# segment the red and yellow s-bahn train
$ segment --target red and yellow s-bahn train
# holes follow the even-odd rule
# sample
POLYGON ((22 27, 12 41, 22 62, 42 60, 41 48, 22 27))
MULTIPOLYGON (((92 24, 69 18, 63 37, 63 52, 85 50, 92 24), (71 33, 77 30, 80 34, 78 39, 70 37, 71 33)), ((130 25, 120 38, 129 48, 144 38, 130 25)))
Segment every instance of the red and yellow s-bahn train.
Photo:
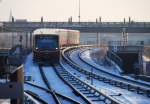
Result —
POLYGON ((56 29, 42 28, 43 29, 38 29, 33 32, 33 58, 34 62, 36 62, 40 64, 48 62, 57 62, 59 61, 61 49, 64 47, 73 45, 77 45, 79 44, 80 32, 77 30, 60 29, 56 29))

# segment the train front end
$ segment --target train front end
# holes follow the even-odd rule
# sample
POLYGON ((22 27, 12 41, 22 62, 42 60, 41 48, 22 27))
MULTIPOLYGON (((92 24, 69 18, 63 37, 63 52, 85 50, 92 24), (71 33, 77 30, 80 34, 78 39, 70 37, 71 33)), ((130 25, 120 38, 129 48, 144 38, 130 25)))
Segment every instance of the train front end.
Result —
POLYGON ((55 34, 39 34, 34 36, 34 41, 33 54, 33 58, 34 62, 41 64, 45 64, 49 63, 58 62, 59 60, 60 55, 59 44, 59 35, 55 34))

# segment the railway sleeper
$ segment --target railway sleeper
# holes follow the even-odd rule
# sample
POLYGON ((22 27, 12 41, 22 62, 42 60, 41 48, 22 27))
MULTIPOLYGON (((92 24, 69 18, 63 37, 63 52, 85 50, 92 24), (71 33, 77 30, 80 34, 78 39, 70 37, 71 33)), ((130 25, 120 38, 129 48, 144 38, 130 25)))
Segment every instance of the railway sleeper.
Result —
POLYGON ((93 75, 93 78, 98 79, 99 77, 97 75, 93 75))
MULTIPOLYGON (((97 96, 96 94, 95 97, 97 99, 92 99, 92 101, 102 101, 104 103, 106 99, 107 98, 101 95, 97 96)), ((94 98, 94 97, 93 96, 93 98, 94 98)))
POLYGON ((68 81, 74 81, 74 79, 72 77, 68 76, 69 80, 68 78, 68 81))
POLYGON ((68 75, 63 73, 59 73, 60 75, 64 77, 68 77, 68 75))
POLYGON ((71 84, 75 86, 79 84, 76 82, 71 82, 71 84))
POLYGON ((67 80, 72 84, 78 84, 79 82, 77 80, 71 79, 65 79, 67 80))
POLYGON ((82 72, 86 75, 89 75, 91 73, 84 71, 82 72))
POLYGON ((73 80, 73 79, 76 80, 75 77, 74 77, 68 73, 69 78, 73 80))
POLYGON ((103 77, 99 77, 98 80, 100 81, 104 81, 104 78, 103 77))
POLYGON ((145 94, 147 92, 145 90, 140 88, 141 87, 137 87, 137 94, 145 94))
POLYGON ((90 92, 88 89, 84 88, 85 89, 80 89, 81 92, 87 91, 90 92))
POLYGON ((64 74, 68 75, 68 72, 62 70, 57 72, 61 73, 59 74, 64 74))
POLYGON ((78 82, 74 80, 70 80, 72 81, 68 81, 72 84, 76 84, 74 85, 78 84, 78 82))
POLYGON ((78 90, 87 89, 82 86, 78 86, 76 87, 78 90))
POLYGON ((91 97, 95 96, 96 97, 100 97, 100 96, 94 93, 90 93, 92 94, 87 95, 87 97, 91 97))
POLYGON ((70 81, 72 83, 78 83, 77 80, 72 79, 68 79, 68 81, 70 81))
POLYGON ((86 85, 82 82, 80 82, 80 86, 84 86, 83 87, 86 85))
POLYGON ((108 99, 105 99, 105 103, 108 104, 113 104, 113 102, 108 99))
POLYGON ((62 72, 62 68, 63 67, 59 66, 54 65, 57 70, 60 71, 61 70, 62 72))
POLYGON ((84 91, 80 91, 85 95, 91 94, 92 93, 88 90, 82 90, 84 91))
POLYGON ((104 100, 99 98, 94 99, 90 100, 94 102, 99 101, 97 102, 101 101, 103 102, 99 104, 103 104, 104 102, 104 100))
POLYGON ((119 87, 123 89, 126 89, 127 87, 125 83, 121 82, 120 83, 119 81, 120 85, 119 87))
MULTIPOLYGON (((91 94, 95 95, 96 96, 97 95, 98 96, 96 93, 96 91, 91 89, 86 89, 81 91, 87 91, 91 94)), ((88 93, 88 95, 89 95, 89 94, 88 93)))
POLYGON ((70 77, 66 74, 60 74, 61 76, 69 78, 70 77))
POLYGON ((84 90, 88 91, 92 90, 90 88, 86 87, 83 86, 84 90))
POLYGON ((115 82, 115 86, 117 87, 121 87, 120 82, 116 81, 115 82))
POLYGON ((94 98, 91 100, 94 101, 102 101, 102 102, 107 104, 111 104, 111 101, 102 95, 100 94, 96 95, 98 94, 94 94, 93 97, 92 96, 93 95, 88 95, 87 94, 87 98, 89 96, 90 99, 90 97, 91 96, 91 98, 94 98))
POLYGON ((67 74, 67 72, 63 70, 58 70, 59 73, 62 73, 67 74))
POLYGON ((78 69, 76 66, 72 65, 71 66, 72 68, 77 69, 78 69))
POLYGON ((83 87, 88 88, 88 85, 87 85, 83 83, 82 82, 83 87))
POLYGON ((97 94, 96 93, 96 91, 94 89, 90 89, 91 93, 97 94))
POLYGON ((109 84, 111 85, 115 85, 116 82, 112 80, 111 80, 109 84))
MULTIPOLYGON (((77 84, 73 84, 76 88, 80 88, 79 85, 80 87, 79 83, 75 83, 77 84)), ((83 86, 82 85, 82 87, 83 87, 83 86)))
POLYGON ((106 83, 110 83, 111 80, 106 78, 105 77, 103 82, 106 83))
POLYGON ((84 84, 82 82, 78 81, 78 86, 80 86, 84 87, 84 84))
POLYGON ((147 90, 146 93, 147 97, 150 97, 150 90, 147 90))
POLYGON ((136 88, 132 86, 131 86, 129 83, 127 87, 128 91, 135 91, 136 89, 136 88))
POLYGON ((82 72, 82 74, 84 70, 80 69, 76 69, 79 71, 77 72, 82 72))
POLYGON ((83 83, 77 80, 75 81, 77 82, 80 87, 81 85, 83 83))
POLYGON ((63 78, 68 80, 69 76, 67 75, 64 76, 60 74, 63 78))
POLYGON ((68 81, 68 78, 70 77, 66 76, 62 76, 63 79, 67 81, 68 81))
POLYGON ((84 88, 83 92, 85 90, 91 92, 91 89, 87 87, 82 87, 84 88))

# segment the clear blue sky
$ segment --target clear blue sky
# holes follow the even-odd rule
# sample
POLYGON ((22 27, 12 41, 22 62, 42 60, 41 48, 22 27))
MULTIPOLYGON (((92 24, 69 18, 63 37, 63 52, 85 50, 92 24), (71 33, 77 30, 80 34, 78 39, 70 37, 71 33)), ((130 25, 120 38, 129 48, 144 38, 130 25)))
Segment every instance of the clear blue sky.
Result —
MULTIPOLYGON (((9 21, 10 9, 12 10, 12 14, 15 18, 20 19, 27 19, 31 21, 39 21, 41 16, 43 16, 45 21, 67 21, 67 19, 71 16, 73 17, 73 21, 77 21, 78 19, 78 6, 79 0, 0 0, 0 21, 4 20, 5 21, 9 21)), ((95 18, 97 18, 100 16, 102 17, 102 21, 123 21, 123 17, 128 18, 130 15, 133 20, 138 21, 150 21, 150 0, 80 0, 81 2, 81 21, 95 21, 95 18)))

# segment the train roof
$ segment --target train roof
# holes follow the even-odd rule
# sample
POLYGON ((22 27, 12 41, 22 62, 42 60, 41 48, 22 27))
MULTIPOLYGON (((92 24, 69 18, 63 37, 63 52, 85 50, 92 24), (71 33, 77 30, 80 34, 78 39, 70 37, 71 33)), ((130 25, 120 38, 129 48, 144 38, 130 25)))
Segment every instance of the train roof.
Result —
POLYGON ((42 29, 37 29, 32 33, 35 34, 56 34, 57 36, 58 32, 80 32, 78 30, 74 30, 64 29, 58 29, 44 28, 40 28, 42 29))

